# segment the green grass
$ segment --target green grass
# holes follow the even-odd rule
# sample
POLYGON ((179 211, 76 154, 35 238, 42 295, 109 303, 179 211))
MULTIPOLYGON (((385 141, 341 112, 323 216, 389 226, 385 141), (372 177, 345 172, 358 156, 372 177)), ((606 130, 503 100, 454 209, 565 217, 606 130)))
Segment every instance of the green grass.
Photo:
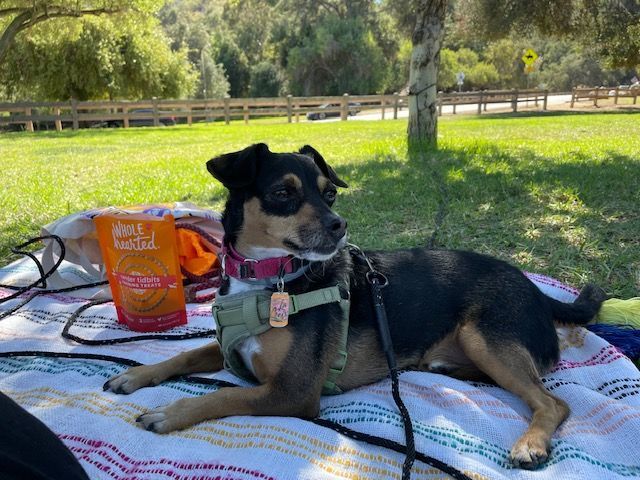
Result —
POLYGON ((595 280, 611 294, 622 297, 638 296, 640 283, 640 114, 596 114, 500 115, 444 117, 440 124, 440 150, 409 157, 405 139, 406 121, 363 122, 357 121, 318 124, 198 125, 172 128, 0 134, 0 158, 3 178, 0 193, 0 265, 11 261, 10 247, 38 234, 39 227, 65 214, 97 206, 185 200, 222 209, 225 190, 205 172, 204 163, 214 155, 243 148, 253 142, 266 141, 273 151, 293 150, 307 143, 317 148, 351 186, 339 198, 335 208, 349 220, 351 240, 367 248, 382 248, 427 245, 437 223, 436 246, 470 249, 502 257, 527 270, 550 275, 574 286, 595 280))

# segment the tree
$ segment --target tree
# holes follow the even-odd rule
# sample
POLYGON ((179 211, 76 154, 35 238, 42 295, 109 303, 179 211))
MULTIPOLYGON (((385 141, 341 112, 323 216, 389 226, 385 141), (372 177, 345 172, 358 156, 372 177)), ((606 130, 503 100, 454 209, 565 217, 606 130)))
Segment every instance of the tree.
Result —
POLYGON ((394 2, 397 8, 399 3, 412 3, 401 17, 405 24, 413 18, 415 22, 411 37, 412 43, 412 51, 409 80, 409 110, 408 137, 410 146, 426 144, 437 145, 437 85, 438 69, 440 61, 440 52, 444 35, 444 26, 447 9, 447 0, 404 0, 400 2, 394 2), (407 14, 415 11, 415 15, 407 14))
POLYGON ((219 34, 214 36, 212 48, 214 52, 213 57, 215 61, 223 66, 230 85, 229 92, 230 96, 236 98, 247 96, 250 78, 250 69, 248 59, 244 53, 229 36, 219 34))
POLYGON ((287 70, 289 78, 289 85, 293 94, 304 95, 340 95, 344 93, 364 94, 378 91, 381 87, 385 71, 385 61, 380 48, 376 44, 371 33, 360 18, 342 18, 334 14, 326 14, 319 22, 311 33, 303 39, 302 45, 291 49, 287 58, 287 70))
POLYGON ((468 23, 477 35, 495 39, 506 37, 512 30, 530 31, 532 26, 542 33, 558 37, 568 37, 579 40, 585 45, 590 46, 613 67, 634 67, 640 64, 640 3, 636 0, 565 0, 561 2, 551 2, 547 0, 459 0, 461 4, 460 11, 466 15, 468 23))
POLYGON ((39 100, 50 100, 120 98, 134 99, 151 96, 177 98, 191 95, 198 75, 188 62, 185 51, 172 52, 166 38, 154 19, 150 17, 143 21, 139 18, 121 19, 116 23, 107 18, 87 17, 79 20, 59 19, 33 27, 28 36, 17 38, 0 68, 0 83, 4 84, 9 98, 25 98, 39 100))
POLYGON ((155 7, 159 6, 157 1, 149 0, 136 0, 132 1, 118 0, 59 0, 55 1, 49 0, 5 0, 0 8, 0 63, 1 65, 14 40, 19 33, 51 19, 66 17, 70 18, 90 15, 95 16, 137 11, 151 12, 155 7))
MULTIPOLYGON (((529 32, 534 28, 543 33, 557 36, 570 35, 587 44, 592 44, 602 57, 606 58, 611 66, 623 66, 632 67, 640 64, 640 3, 636 0, 568 0, 561 2, 550 2, 546 0, 454 0, 458 12, 464 12, 463 17, 467 29, 476 32, 476 38, 497 39, 508 35, 512 29, 529 32)), ((428 143, 436 146, 437 136, 437 111, 436 84, 448 5, 447 0, 388 0, 386 7, 393 11, 401 27, 414 25, 412 33, 412 55, 409 85, 409 118, 408 135, 410 145, 428 143)), ((477 74, 485 82, 489 82, 496 72, 483 67, 477 74)))

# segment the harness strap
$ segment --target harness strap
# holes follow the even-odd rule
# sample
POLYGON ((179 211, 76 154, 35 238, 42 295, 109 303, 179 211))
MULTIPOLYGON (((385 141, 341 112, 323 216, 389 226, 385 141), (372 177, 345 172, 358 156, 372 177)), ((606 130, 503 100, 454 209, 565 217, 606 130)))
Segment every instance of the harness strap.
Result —
MULTIPOLYGON (((218 297, 213 306, 213 314, 217 329, 217 337, 221 347, 224 358, 225 368, 241 378, 255 380, 253 375, 246 366, 238 354, 237 349, 243 341, 250 337, 259 335, 272 328, 269 323, 270 303, 272 292, 263 290, 218 297)), ((338 303, 342 309, 341 332, 339 350, 336 357, 332 363, 323 387, 323 395, 343 393, 335 383, 346 365, 347 353, 347 341, 349 321, 349 309, 350 303, 346 289, 339 285, 290 296, 289 315, 311 308, 332 303, 338 303)))

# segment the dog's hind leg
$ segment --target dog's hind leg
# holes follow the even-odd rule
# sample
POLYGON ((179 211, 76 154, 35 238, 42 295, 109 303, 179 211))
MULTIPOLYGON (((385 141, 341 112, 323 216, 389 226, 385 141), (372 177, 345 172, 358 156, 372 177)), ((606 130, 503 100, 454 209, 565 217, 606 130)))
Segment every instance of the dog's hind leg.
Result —
POLYGON ((532 357, 524 347, 513 343, 509 344, 491 345, 472 322, 460 327, 458 340, 466 355, 475 363, 478 368, 494 380, 497 384, 522 398, 531 409, 533 414, 530 425, 523 435, 516 441, 511 450, 510 457, 514 465, 527 469, 534 468, 547 459, 551 437, 558 427, 569 416, 569 408, 565 402, 550 394, 543 385, 540 379, 538 370, 532 357))
POLYGON ((104 391, 111 390, 116 393, 129 394, 143 387, 154 386, 172 377, 199 372, 214 372, 223 369, 223 357, 218 343, 212 343, 203 347, 182 353, 168 360, 152 365, 144 365, 133 367, 123 373, 108 380, 103 387, 104 391))

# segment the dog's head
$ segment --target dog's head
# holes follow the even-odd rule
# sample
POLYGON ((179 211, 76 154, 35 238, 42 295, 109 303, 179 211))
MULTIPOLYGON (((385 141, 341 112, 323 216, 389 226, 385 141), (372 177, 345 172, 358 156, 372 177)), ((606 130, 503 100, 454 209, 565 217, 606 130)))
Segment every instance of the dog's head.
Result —
POLYGON ((207 161, 207 170, 230 191, 223 219, 227 239, 245 256, 260 259, 291 254, 297 257, 312 261, 329 260, 346 242, 346 221, 330 209, 336 198, 337 187, 348 187, 317 151, 309 146, 305 146, 296 153, 272 153, 265 144, 260 143, 240 151, 226 154, 207 161))

